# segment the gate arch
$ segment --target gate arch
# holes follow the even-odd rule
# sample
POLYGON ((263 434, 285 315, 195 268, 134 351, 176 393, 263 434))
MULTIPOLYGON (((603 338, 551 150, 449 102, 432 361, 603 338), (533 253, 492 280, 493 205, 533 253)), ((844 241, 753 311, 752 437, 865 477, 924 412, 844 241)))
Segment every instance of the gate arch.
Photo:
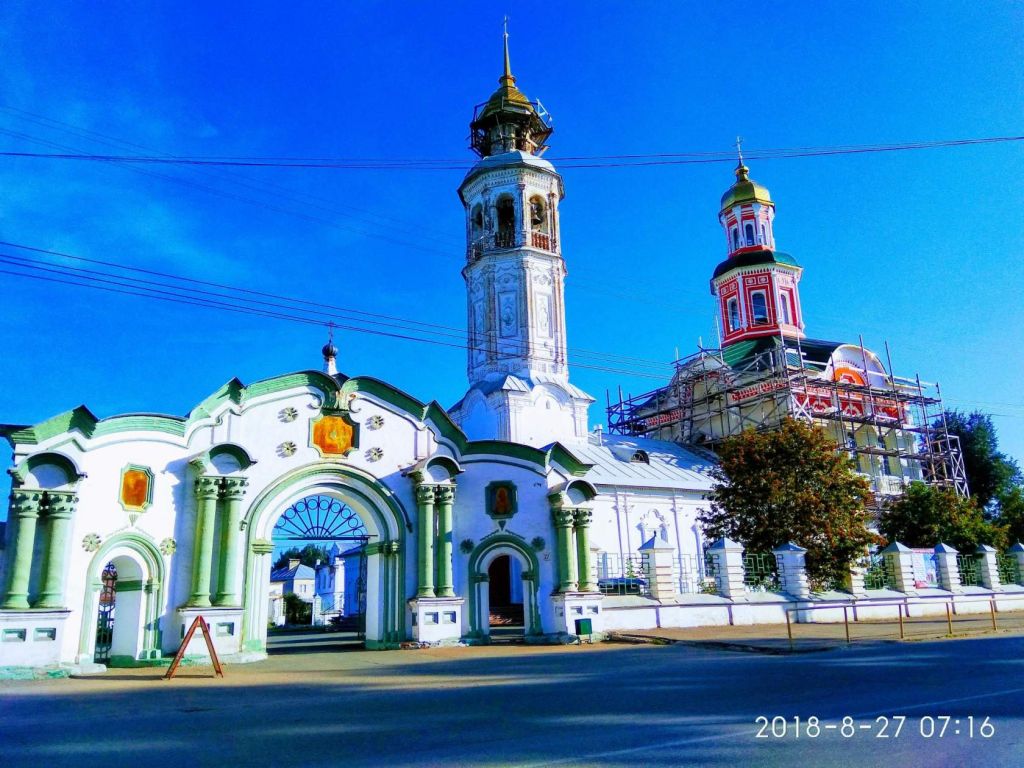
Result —
POLYGON ((96 621, 102 584, 102 573, 107 563, 119 559, 131 561, 135 569, 133 587, 140 592, 138 605, 132 609, 130 620, 138 622, 137 637, 132 649, 132 661, 160 658, 161 639, 160 616, 164 602, 165 566, 163 557, 153 542, 140 534, 131 532, 116 534, 104 542, 91 559, 86 575, 86 586, 77 661, 81 663, 93 660, 96 638, 96 621))
POLYGON ((407 532, 411 529, 405 509, 395 494, 371 475, 350 467, 324 463, 299 468, 275 480, 254 499, 243 520, 246 530, 246 558, 242 636, 244 652, 262 654, 266 652, 268 598, 273 528, 283 513, 303 498, 320 495, 334 498, 350 507, 364 524, 369 535, 367 547, 366 647, 371 648, 394 647, 405 638, 405 560, 407 532))

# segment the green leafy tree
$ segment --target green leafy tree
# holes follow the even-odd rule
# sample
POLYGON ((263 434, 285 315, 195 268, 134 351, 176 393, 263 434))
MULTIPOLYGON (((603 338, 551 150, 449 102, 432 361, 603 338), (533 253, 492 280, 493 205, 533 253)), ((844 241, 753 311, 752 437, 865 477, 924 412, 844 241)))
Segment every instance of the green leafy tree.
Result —
POLYGON ((284 597, 286 624, 310 624, 312 616, 312 605, 304 601, 297 595, 293 593, 288 593, 284 597))
POLYGON ((1003 496, 1022 481, 1021 470, 1015 461, 999 451, 997 435, 990 415, 976 411, 968 414, 953 410, 946 412, 943 417, 949 433, 959 438, 969 489, 981 510, 998 513, 1003 496))
POLYGON ((999 500, 1000 512, 997 523, 1005 529, 1007 543, 1011 544, 1024 541, 1024 489, 1019 485, 1014 485, 1002 493, 999 500))
POLYGON ((286 567, 290 559, 299 559, 304 566, 315 567, 318 560, 323 563, 328 562, 329 556, 325 547, 313 544, 308 544, 301 548, 295 547, 290 548, 281 554, 275 562, 273 568, 278 569, 286 567))
POLYGON ((889 503, 880 518, 880 530, 889 542, 898 541, 910 547, 933 547, 940 542, 948 544, 962 552, 973 552, 979 544, 988 544, 1002 549, 1006 544, 1006 531, 1000 526, 986 520, 975 499, 958 496, 953 490, 926 485, 922 482, 913 482, 902 496, 889 503))
POLYGON ((761 433, 750 430, 724 440, 717 451, 720 462, 714 470, 715 483, 709 498, 712 507, 702 510, 698 518, 709 540, 725 536, 738 541, 751 553, 769 552, 778 545, 791 541, 807 549, 807 570, 812 583, 843 582, 853 562, 863 555, 868 546, 879 539, 867 528, 872 518, 865 506, 870 495, 868 482, 855 473, 854 465, 847 453, 839 451, 823 430, 799 420, 785 419, 778 430, 761 433))

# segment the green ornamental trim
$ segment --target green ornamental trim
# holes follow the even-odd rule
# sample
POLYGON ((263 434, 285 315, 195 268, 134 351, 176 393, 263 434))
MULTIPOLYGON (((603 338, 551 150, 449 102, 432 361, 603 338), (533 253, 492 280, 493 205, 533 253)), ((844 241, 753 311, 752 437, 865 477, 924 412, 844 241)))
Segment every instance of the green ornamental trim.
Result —
POLYGON ((127 414, 100 420, 84 405, 32 426, 0 426, 0 433, 12 446, 40 444, 62 434, 77 432, 87 438, 134 431, 151 431, 184 438, 194 426, 209 421, 218 410, 231 405, 239 406, 259 397, 304 387, 316 390, 327 408, 347 403, 350 395, 360 393, 374 397, 408 414, 417 420, 432 424, 440 437, 455 449, 460 457, 503 457, 534 465, 540 474, 546 474, 555 463, 576 477, 585 474, 592 465, 584 463, 563 446, 557 443, 544 450, 509 442, 494 440, 470 441, 436 400, 426 405, 403 391, 372 377, 358 377, 345 380, 341 383, 321 371, 302 371, 258 381, 246 386, 235 377, 205 399, 184 418, 157 414, 127 414))

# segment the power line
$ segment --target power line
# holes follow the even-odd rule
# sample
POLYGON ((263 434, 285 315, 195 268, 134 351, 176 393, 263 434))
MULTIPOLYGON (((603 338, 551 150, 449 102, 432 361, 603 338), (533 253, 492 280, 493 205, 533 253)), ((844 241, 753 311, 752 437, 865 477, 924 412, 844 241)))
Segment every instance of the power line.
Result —
MULTIPOLYGON (((331 318, 429 335, 462 340, 466 338, 466 329, 351 308, 339 308, 302 298, 255 290, 229 284, 197 279, 162 271, 134 267, 107 260, 93 259, 0 240, 0 245, 34 253, 57 257, 188 284, 176 285, 115 273, 70 266, 20 255, 0 253, 0 262, 17 267, 165 294, 169 292, 205 301, 224 299, 271 311, 284 311, 291 314, 319 315, 319 325, 328 325, 331 318), (221 289, 215 292, 191 286, 221 289)), ((578 359, 588 359, 596 363, 624 366, 638 366, 660 370, 659 379, 668 376, 669 362, 573 347, 568 347, 566 352, 578 359)), ((521 345, 524 352, 544 352, 530 344, 521 345)))
MULTIPOLYGON (((256 157, 224 158, 206 157, 124 155, 0 151, 0 156, 16 158, 110 162, 129 164, 239 167, 350 170, 469 170, 475 163, 464 161, 387 160, 330 158, 307 158, 267 159, 256 157)), ((1024 136, 1001 136, 892 144, 856 145, 810 148, 796 148, 747 152, 745 160, 767 160, 920 150, 1024 141, 1024 136)), ((736 162, 735 156, 711 153, 664 153, 655 155, 607 155, 558 159, 562 168, 600 168, 729 163, 736 162)))

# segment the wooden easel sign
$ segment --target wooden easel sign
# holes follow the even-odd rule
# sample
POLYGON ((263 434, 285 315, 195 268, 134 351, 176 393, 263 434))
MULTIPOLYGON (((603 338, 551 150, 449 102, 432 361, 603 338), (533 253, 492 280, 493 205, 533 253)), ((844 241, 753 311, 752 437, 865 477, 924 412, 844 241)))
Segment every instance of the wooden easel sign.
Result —
POLYGON ((214 671, 216 677, 224 677, 223 671, 216 652, 208 624, 201 615, 196 617, 186 633, 178 650, 168 670, 163 679, 168 680, 174 676, 184 656, 186 650, 197 628, 201 629, 208 649, 214 671))

